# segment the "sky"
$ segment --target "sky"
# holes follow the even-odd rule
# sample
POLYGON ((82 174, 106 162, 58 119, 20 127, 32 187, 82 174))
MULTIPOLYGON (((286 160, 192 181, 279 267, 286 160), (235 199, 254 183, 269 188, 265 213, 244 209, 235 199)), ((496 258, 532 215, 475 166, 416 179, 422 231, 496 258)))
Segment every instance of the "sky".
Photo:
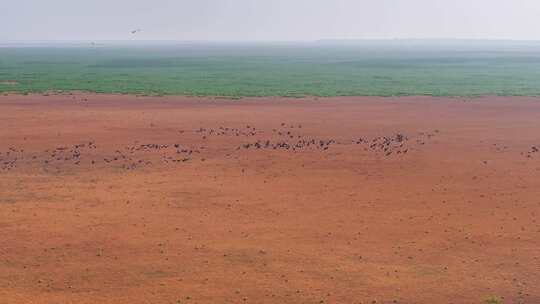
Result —
POLYGON ((90 0, 0 0, 0 41, 27 40, 148 40, 253 41, 310 41, 324 39, 421 39, 427 38, 540 40, 540 0, 90 0), (135 29, 142 29, 134 35, 129 32, 135 29))

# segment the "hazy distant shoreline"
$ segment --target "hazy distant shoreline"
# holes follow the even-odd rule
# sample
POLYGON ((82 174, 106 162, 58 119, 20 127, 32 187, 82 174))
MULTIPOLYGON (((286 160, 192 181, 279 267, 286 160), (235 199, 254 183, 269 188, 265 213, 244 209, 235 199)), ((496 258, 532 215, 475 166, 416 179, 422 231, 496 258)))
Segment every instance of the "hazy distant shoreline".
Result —
POLYGON ((0 47, 29 47, 36 46, 40 47, 53 46, 96 46, 94 45, 105 46, 180 46, 198 45, 207 46, 211 45, 224 46, 249 45, 258 46, 273 45, 306 46, 449 46, 472 47, 487 46, 535 46, 540 47, 540 40, 521 40, 499 39, 435 39, 326 39, 299 41, 230 41, 196 40, 8 40, 4 41, 0 40, 0 47))

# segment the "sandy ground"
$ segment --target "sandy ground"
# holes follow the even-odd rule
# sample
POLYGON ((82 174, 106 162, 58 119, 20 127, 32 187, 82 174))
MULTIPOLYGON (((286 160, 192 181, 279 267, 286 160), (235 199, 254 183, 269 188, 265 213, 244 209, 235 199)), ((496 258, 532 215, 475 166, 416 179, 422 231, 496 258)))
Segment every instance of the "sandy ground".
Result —
POLYGON ((506 303, 540 303, 540 152, 540 98, 486 97, 473 99, 416 97, 386 98, 362 97, 288 99, 270 98, 231 100, 206 98, 79 95, 57 96, 0 96, 0 303, 414 303, 483 303, 490 297, 498 296, 506 303))

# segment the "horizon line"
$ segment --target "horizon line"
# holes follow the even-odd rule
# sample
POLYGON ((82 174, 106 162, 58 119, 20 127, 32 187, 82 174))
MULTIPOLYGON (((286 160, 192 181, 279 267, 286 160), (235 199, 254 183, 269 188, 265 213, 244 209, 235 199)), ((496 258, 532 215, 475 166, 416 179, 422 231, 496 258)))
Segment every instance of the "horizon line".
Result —
POLYGON ((161 42, 192 43, 306 43, 329 42, 382 42, 405 41, 468 41, 472 42, 477 41, 504 42, 540 42, 540 39, 520 39, 498 38, 349 38, 320 38, 322 39, 306 40, 249 40, 233 39, 229 40, 207 39, 184 39, 127 39, 0 39, 0 43, 38 43, 42 42, 47 43, 86 42, 161 42))

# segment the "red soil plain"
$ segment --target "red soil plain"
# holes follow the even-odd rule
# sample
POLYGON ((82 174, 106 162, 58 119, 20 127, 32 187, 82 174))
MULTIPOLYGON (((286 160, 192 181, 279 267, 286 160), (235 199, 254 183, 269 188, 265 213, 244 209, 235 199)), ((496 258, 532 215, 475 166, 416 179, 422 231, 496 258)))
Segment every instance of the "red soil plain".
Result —
POLYGON ((147 97, 85 94, 64 95, 9 95, 0 97, 0 303, 390 303, 482 303, 494 296, 506 303, 540 303, 540 137, 540 98, 522 97, 441 98, 429 97, 244 98, 240 100, 180 97, 147 97))

